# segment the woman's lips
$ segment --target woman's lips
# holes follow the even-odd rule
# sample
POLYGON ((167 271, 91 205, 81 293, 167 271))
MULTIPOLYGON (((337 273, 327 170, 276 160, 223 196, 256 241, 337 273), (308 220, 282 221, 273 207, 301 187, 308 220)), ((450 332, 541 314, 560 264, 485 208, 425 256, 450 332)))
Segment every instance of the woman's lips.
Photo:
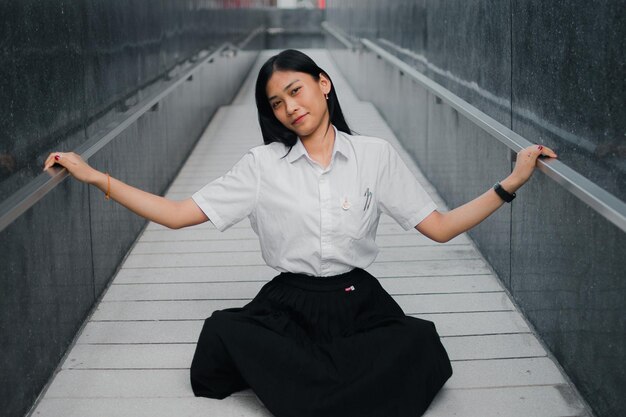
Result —
POLYGON ((301 116, 296 119, 291 123, 294 125, 300 123, 302 120, 307 114, 305 114, 301 116))

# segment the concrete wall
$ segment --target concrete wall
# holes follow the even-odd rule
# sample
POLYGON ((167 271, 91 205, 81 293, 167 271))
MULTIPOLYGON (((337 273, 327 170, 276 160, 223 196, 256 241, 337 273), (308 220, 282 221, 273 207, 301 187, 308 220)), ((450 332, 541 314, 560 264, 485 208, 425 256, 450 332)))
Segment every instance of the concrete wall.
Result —
MULTIPOLYGON (((71 150, 117 125, 141 100, 164 88, 193 63, 189 60, 201 50, 211 50, 225 41, 237 42, 265 20, 263 10, 222 9, 219 2, 170 0, 166 1, 86 0, 79 2, 26 1, 0 3, 0 170, 0 202, 41 173, 43 160, 51 150, 71 150)), ((0 234, 0 409, 3 416, 20 417, 29 409, 61 359, 71 341, 146 222, 114 202, 105 200, 101 191, 68 178, 0 234)), ((218 57, 160 102, 157 110, 148 112, 90 159, 92 166, 130 184, 154 193, 164 192, 217 108, 230 102, 263 45, 262 35, 250 48, 232 57, 218 57)))
MULTIPOLYGON (((561 160, 623 200, 626 196, 624 169, 625 96, 623 40, 626 36, 622 2, 509 1, 485 0, 468 1, 402 0, 383 2, 368 0, 328 1, 327 20, 352 36, 369 38, 506 126, 534 142, 543 142, 557 151, 561 160)), ((626 234, 541 173, 536 173, 511 205, 506 205, 470 234, 533 325, 598 416, 626 415, 622 386, 626 385, 626 291, 624 285, 626 265, 626 234)), ((451 208, 478 196, 512 170, 508 149, 384 61, 370 53, 345 49, 341 44, 327 37, 331 53, 361 99, 373 102, 451 208)))

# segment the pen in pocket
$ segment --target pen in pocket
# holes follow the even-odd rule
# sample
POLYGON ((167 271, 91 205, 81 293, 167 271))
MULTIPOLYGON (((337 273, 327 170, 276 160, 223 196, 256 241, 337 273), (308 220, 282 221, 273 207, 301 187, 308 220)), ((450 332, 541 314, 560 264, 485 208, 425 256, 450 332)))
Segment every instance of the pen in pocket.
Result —
POLYGON ((363 211, 367 210, 370 204, 372 196, 372 194, 370 191, 369 187, 368 187, 364 194, 364 198, 365 196, 366 198, 363 211))

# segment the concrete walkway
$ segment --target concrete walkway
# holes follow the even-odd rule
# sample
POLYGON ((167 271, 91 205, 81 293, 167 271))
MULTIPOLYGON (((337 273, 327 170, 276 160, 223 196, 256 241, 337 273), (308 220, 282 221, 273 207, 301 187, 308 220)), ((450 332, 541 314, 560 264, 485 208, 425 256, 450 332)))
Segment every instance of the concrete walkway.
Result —
MULTIPOLYGON (((58 417, 143 416, 149 417, 198 416, 234 417, 271 416, 252 391, 244 391, 221 401, 194 397, 189 384, 188 369, 203 321, 214 309, 245 305, 266 282, 278 273, 263 264, 257 237, 245 220, 222 234, 209 222, 192 228, 175 231, 151 223, 138 240, 42 399, 33 412, 34 416, 58 417)), ((434 243, 413 230, 406 232, 389 217, 382 216, 377 239, 382 252, 368 269, 394 297, 406 313, 435 322, 453 364, 454 374, 434 401, 426 416, 486 417, 491 416, 522 417, 590 416, 580 399, 564 378, 507 295, 491 269, 465 235, 445 244, 434 243)), ((167 194, 171 198, 184 199, 213 179, 223 174, 250 148, 262 143, 253 98, 253 87, 257 69, 253 70, 232 105, 220 109, 167 194)), ((405 158, 408 164, 443 210, 445 206, 405 152, 372 104, 358 101, 323 50, 309 50, 310 55, 332 76, 350 126, 356 131, 390 140, 405 158)), ((271 51, 261 54, 257 67, 270 55, 271 51)))

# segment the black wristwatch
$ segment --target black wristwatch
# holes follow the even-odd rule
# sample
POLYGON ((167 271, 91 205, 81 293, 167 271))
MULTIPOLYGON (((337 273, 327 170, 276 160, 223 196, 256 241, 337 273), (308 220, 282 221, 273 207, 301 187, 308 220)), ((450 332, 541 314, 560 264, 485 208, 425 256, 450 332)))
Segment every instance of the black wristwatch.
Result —
POLYGON ((493 187, 493 188, 500 198, 504 201, 508 203, 509 203, 516 197, 516 193, 510 193, 505 190, 504 189, 498 181, 493 187))

